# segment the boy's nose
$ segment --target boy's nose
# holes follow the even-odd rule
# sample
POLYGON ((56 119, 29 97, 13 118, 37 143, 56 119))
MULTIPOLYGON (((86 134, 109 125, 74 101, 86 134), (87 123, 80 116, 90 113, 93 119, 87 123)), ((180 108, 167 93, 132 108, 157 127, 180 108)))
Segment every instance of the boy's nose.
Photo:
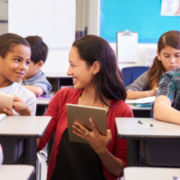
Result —
POLYGON ((26 68, 26 64, 24 63, 20 63, 19 69, 20 68, 21 69, 25 69, 26 68))

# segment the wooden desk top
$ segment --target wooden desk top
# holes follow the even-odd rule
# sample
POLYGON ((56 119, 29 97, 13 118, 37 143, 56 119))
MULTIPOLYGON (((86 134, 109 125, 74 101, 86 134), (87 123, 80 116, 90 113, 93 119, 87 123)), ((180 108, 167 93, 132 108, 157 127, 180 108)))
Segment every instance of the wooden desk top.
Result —
POLYGON ((161 121, 153 119, 154 118, 115 118, 118 133, 118 137, 123 138, 131 138, 138 139, 157 138, 180 138, 180 125, 178 125, 161 121), (139 120, 140 122, 141 120, 142 124, 138 123, 139 120), (150 124, 154 125, 151 128, 150 124))
POLYGON ((124 169, 124 179, 127 180, 174 180, 173 177, 179 177, 180 179, 180 169, 178 168, 157 168, 139 167, 128 167, 124 169))
POLYGON ((0 180, 14 180, 12 179, 21 180, 28 180, 32 173, 33 173, 34 169, 34 167, 29 165, 1 165, 0 168, 0 180))
POLYGON ((3 137, 10 137, 8 136, 17 137, 24 137, 22 138, 29 137, 35 137, 33 138, 41 137, 43 134, 51 118, 50 116, 8 116, 0 122, 0 136, 3 137))

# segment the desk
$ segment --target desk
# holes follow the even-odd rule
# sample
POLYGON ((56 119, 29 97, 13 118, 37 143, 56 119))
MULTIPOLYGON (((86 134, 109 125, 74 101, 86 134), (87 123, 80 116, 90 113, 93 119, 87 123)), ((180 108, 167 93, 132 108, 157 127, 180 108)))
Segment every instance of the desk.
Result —
POLYGON ((36 97, 36 104, 39 105, 44 106, 48 106, 49 104, 49 103, 55 94, 54 92, 50 92, 46 97, 44 96, 45 97, 39 96, 41 97, 36 97))
POLYGON ((118 136, 120 138, 124 138, 130 140, 130 144, 128 140, 128 166, 138 166, 139 162, 138 163, 139 151, 139 141, 143 139, 145 140, 150 139, 159 139, 172 140, 172 138, 177 140, 178 142, 176 143, 180 143, 180 125, 172 124, 173 123, 168 123, 156 120, 152 118, 117 118, 115 119, 117 128, 118 136), (140 124, 138 122, 139 120, 148 124, 148 125, 140 124), (149 124, 153 124, 153 127, 149 127, 151 126, 149 124))
POLYGON ((180 177, 180 169, 178 168, 151 168, 133 167, 129 167, 124 169, 124 179, 127 180, 173 180, 173 176, 180 177))
POLYGON ((34 167, 33 166, 25 165, 1 165, 0 168, 0 179, 3 180, 14 180, 12 179, 19 180, 29 180, 34 171, 34 167))
POLYGON ((128 104, 132 110, 134 115, 134 117, 143 117, 144 118, 151 117, 151 108, 149 107, 138 107, 133 104, 128 104))
POLYGON ((52 91, 56 91, 55 92, 59 90, 61 87, 62 86, 73 85, 72 81, 72 77, 71 76, 67 76, 67 74, 65 73, 58 73, 48 72, 46 73, 45 73, 47 78, 51 84, 52 86, 52 91))
POLYGON ((49 116, 42 116, 44 117, 38 116, 7 116, 5 119, 0 122, 0 137, 7 137, 20 138, 24 139, 24 164, 33 165, 35 168, 36 166, 36 155, 37 149, 36 138, 40 138, 43 135, 48 124, 51 119, 51 117, 49 116))

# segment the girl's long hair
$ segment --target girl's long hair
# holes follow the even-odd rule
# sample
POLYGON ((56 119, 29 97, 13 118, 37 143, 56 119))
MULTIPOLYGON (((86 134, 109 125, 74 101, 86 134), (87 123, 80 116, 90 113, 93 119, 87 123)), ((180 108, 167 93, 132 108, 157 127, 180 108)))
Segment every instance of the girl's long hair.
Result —
MULTIPOLYGON (((153 62, 153 65, 149 68, 147 77, 148 79, 148 89, 150 90, 156 87, 157 87, 158 84, 160 80, 162 74, 165 70, 161 61, 159 61, 157 56, 156 56, 153 62)), ((178 31, 169 31, 165 33, 160 37, 160 38, 158 42, 158 52, 160 53, 162 49, 166 47, 167 46, 174 47, 172 48, 179 49, 180 51, 180 32, 178 31)))
POLYGON ((109 99, 113 100, 123 100, 123 102, 126 98, 126 91, 123 83, 123 79, 122 74, 117 64, 116 58, 114 52, 107 41, 97 36, 93 35, 87 35, 75 41, 72 46, 77 47, 80 57, 90 66, 92 66, 95 61, 99 62, 101 67, 99 72, 95 75, 95 83, 94 85, 98 95, 101 101, 102 102, 107 105, 107 104, 103 98, 103 96, 109 99))

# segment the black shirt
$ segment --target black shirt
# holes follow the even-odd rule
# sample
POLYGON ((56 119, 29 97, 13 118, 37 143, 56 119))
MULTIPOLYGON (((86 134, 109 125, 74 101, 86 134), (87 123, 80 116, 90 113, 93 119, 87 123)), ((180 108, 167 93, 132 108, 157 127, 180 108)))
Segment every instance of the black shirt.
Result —
POLYGON ((59 153, 58 151, 56 166, 53 174, 51 178, 51 180, 105 180, 105 177, 104 177, 102 165, 99 157, 93 149, 89 144, 80 143, 70 142, 68 136, 68 129, 66 129, 62 137, 62 139, 59 146, 59 153))

